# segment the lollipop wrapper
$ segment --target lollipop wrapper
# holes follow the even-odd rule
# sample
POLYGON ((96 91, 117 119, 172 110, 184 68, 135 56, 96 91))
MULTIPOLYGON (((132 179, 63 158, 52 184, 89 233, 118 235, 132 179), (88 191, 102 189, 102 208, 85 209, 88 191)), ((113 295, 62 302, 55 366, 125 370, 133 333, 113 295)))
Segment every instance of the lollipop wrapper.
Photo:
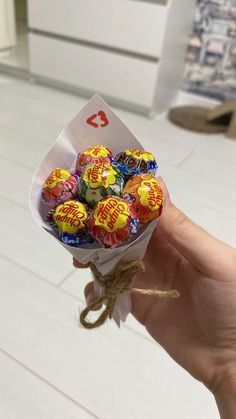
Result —
MULTIPOLYGON (((52 228, 46 221, 46 217, 48 212, 48 207, 42 202, 42 185, 52 170, 56 167, 61 167, 73 173, 75 168, 76 161, 78 153, 90 147, 100 144, 104 145, 111 149, 114 155, 128 148, 135 149, 144 149, 135 137, 115 114, 101 97, 96 94, 65 128, 60 133, 55 143, 38 167, 33 177, 30 195, 30 205, 33 217, 38 224, 53 237, 82 264, 90 262, 96 265, 97 269, 104 275, 114 270, 118 262, 123 261, 142 260, 153 231, 157 223, 157 219, 139 229, 141 230, 128 241, 113 249, 106 249, 95 243, 82 246, 79 248, 74 248, 63 243, 59 240, 52 228)), ((131 298, 129 292, 118 296, 114 311, 113 316, 117 324, 125 320, 131 309, 131 298)))

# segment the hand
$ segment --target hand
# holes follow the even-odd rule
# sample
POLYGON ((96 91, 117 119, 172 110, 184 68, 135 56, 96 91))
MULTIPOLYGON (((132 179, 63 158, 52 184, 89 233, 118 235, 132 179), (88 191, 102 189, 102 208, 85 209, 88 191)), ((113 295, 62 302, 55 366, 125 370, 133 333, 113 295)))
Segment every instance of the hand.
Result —
MULTIPOLYGON (((144 259, 145 271, 136 278, 133 286, 139 288, 154 288, 162 290, 175 289, 179 290, 181 296, 177 299, 164 299, 136 294, 132 294, 132 313, 140 323, 144 325, 152 337, 183 367, 193 376, 205 384, 216 395, 224 386, 224 382, 231 380, 234 375, 236 384, 236 250, 217 240, 191 221, 169 201, 166 190, 167 205, 163 212, 158 225, 151 239, 144 259)), ((90 301, 95 297, 91 284, 86 287, 86 293, 90 301)))
POLYGON ((226 378, 234 374, 236 380, 236 251, 230 247, 217 240, 191 221, 173 205, 169 205, 164 212, 149 244, 144 260, 145 272, 139 275, 135 281, 134 286, 138 288, 175 289, 179 290, 181 296, 177 299, 164 299, 136 294, 132 295, 133 308, 132 312, 138 321, 144 325, 152 337, 183 367, 193 376, 202 382, 215 393, 226 378))

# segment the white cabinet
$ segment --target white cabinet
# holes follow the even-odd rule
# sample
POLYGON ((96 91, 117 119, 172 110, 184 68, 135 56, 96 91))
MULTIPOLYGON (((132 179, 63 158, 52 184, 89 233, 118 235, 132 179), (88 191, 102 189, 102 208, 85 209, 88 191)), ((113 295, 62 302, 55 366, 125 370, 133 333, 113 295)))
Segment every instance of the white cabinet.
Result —
POLYGON ((14 4, 13 0, 0 0, 0 51, 9 49, 16 45, 16 41, 15 17, 15 11, 14 4))
POLYGON ((155 87, 157 66, 156 64, 136 57, 126 55, 118 54, 105 50, 89 47, 75 43, 70 43, 60 40, 46 37, 36 34, 30 34, 31 70, 34 74, 39 74, 50 79, 76 86, 84 90, 91 92, 98 92, 113 99, 117 99, 121 102, 125 101, 131 105, 149 109, 152 105, 153 95, 153 91, 155 87), (144 84, 143 81, 144 74, 146 79, 144 84))
POLYGON ((29 15, 29 27, 55 34, 66 36, 66 37, 76 39, 127 51, 130 51, 148 56, 158 57, 160 55, 167 14, 167 6, 139 1, 113 0, 30 0, 28 13, 29 15))
POLYGON ((181 9, 179 0, 160 1, 115 0, 28 0, 28 14, 30 34, 30 71, 40 80, 48 82, 56 82, 90 95, 96 91, 115 102, 149 114, 156 110, 160 111, 165 109, 169 104, 180 84, 182 77, 184 54, 191 25, 195 0, 181 0, 181 9))

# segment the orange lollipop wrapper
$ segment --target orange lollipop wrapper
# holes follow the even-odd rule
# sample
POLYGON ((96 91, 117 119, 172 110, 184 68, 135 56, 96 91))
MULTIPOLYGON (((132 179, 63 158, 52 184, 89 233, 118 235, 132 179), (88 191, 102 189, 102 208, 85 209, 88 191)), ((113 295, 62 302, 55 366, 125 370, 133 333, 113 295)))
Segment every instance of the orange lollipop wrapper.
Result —
POLYGON ((136 216, 141 224, 145 224, 156 219, 161 215, 164 203, 164 194, 161 186, 157 179, 150 174, 134 175, 126 184, 123 190, 123 198, 132 203, 134 207, 136 212, 136 216))

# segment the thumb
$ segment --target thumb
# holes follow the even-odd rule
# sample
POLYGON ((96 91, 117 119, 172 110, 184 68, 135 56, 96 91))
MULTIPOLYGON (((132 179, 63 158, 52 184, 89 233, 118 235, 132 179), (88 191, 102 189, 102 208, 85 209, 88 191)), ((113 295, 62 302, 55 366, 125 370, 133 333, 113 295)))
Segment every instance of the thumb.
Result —
MULTIPOLYGON (((215 277, 232 275, 232 269, 236 270, 233 262, 235 258, 235 250, 215 238, 198 225, 192 221, 169 201, 167 205, 164 209, 158 225, 159 232, 176 248, 183 257, 204 274, 215 277)), ((166 190, 166 186, 164 184, 164 191, 166 190)), ((163 186, 163 180, 161 182, 163 186)))

